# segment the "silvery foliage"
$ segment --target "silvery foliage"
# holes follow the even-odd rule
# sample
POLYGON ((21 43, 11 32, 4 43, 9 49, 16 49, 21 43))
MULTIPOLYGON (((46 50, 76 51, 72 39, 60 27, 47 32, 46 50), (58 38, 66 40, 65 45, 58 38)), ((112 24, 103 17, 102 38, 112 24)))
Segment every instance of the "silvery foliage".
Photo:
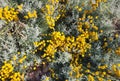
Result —
POLYGON ((61 62, 62 64, 66 64, 65 63, 70 61, 72 59, 72 55, 70 53, 66 52, 61 53, 59 52, 60 57, 55 61, 57 62, 61 62))
POLYGON ((24 0, 23 0, 24 6, 24 10, 28 12, 28 11, 32 11, 34 9, 38 9, 36 8, 40 9, 42 6, 42 2, 39 0, 26 0, 28 1, 24 0))
POLYGON ((8 0, 0 0, 0 7, 3 6, 7 6, 8 4, 8 0))

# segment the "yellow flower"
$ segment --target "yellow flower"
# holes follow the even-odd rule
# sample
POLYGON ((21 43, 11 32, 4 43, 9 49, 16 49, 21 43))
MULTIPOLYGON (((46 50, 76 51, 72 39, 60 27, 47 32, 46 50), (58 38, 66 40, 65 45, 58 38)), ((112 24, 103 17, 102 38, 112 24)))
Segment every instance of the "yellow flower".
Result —
POLYGON ((112 70, 115 72, 117 69, 116 70, 116 65, 114 63, 112 66, 112 70))
POLYGON ((15 61, 17 59, 16 56, 13 56, 13 60, 15 61))
POLYGON ((39 46, 38 42, 34 42, 34 46, 37 47, 39 46))
POLYGON ((60 17, 61 15, 59 13, 58 17, 57 15, 55 20, 57 21, 60 17))
POLYGON ((103 2, 107 2, 107 0, 102 0, 103 2))
POLYGON ((81 12, 82 10, 82 8, 78 8, 78 11, 81 12))
POLYGON ((18 55, 22 53, 18 52, 17 52, 18 55))
POLYGON ((46 5, 45 5, 47 9, 50 9, 50 5, 48 4, 46 5))
POLYGON ((33 15, 36 19, 37 17, 37 13, 34 9, 33 14, 33 15))
POLYGON ((85 22, 85 26, 86 28, 90 28, 89 22, 85 22))
POLYGON ((24 64, 23 69, 26 69, 28 67, 25 65, 24 64))
POLYGON ((119 55, 120 55, 120 47, 118 47, 115 51, 116 54, 119 55))
POLYGON ((115 34, 115 37, 118 38, 120 36, 117 34, 115 34))
POLYGON ((100 33, 103 33, 103 30, 100 30, 100 33))
POLYGON ((95 19, 98 19, 98 16, 96 16, 95 19))
POLYGON ((103 72, 102 75, 105 76, 106 74, 106 72, 103 72))
POLYGON ((26 19, 30 18, 28 16, 24 16, 25 20, 26 19))
POLYGON ((111 80, 106 80, 109 81, 113 81, 111 80))
POLYGON ((32 13, 29 11, 28 11, 26 16, 23 17, 26 19, 33 18, 37 18, 37 13, 35 9, 32 13))
POLYGON ((117 77, 120 77, 120 70, 118 69, 116 69, 115 73, 117 77))
POLYGON ((23 8, 23 4, 19 5, 16 7, 21 11, 23 8))
POLYGON ((98 27, 97 26, 93 26, 94 29, 97 30, 98 30, 98 27))
POLYGON ((8 79, 11 73, 12 73, 14 68, 13 67, 11 63, 5 62, 4 63, 4 64, 1 69, 0 72, 0 76, 2 77, 0 77, 2 81, 5 81, 5 79, 8 79))
POLYGON ((9 7, 7 6, 5 7, 4 8, 3 10, 5 11, 8 11, 9 7))
POLYGON ((120 67, 120 63, 118 63, 117 66, 120 67))
POLYGON ((89 73, 90 73, 90 70, 88 69, 84 72, 89 73))
POLYGON ((11 21, 17 21, 19 19, 17 15, 20 13, 18 12, 13 8, 10 8, 7 6, 3 8, 0 8, 0 19, 5 20, 6 20, 6 24, 7 23, 11 21), (14 14, 15 13, 17 14, 14 14))
POLYGON ((33 70, 36 70, 36 67, 34 67, 33 70))
POLYGON ((34 15, 30 12, 27 13, 29 18, 32 18, 33 16, 34 15))
POLYGON ((99 77, 98 76, 98 81, 103 81, 103 78, 99 77))
POLYGON ((51 78, 47 77, 46 76, 45 81, 47 81, 51 78))
POLYGON ((91 66, 90 62, 89 64, 88 62, 87 67, 90 68, 91 66))
POLYGON ((88 81, 95 81, 93 76, 92 75, 88 75, 88 81))
POLYGON ((95 74, 96 75, 98 76, 100 74, 99 71, 96 71, 95 74))
POLYGON ((75 6, 75 9, 78 9, 79 7, 80 6, 75 6))
POLYGON ((23 56, 23 57, 19 59, 19 63, 24 63, 22 62, 26 59, 26 55, 23 56))
POLYGON ((9 81, 21 81, 21 76, 19 72, 15 72, 11 77, 10 75, 11 80, 9 81))

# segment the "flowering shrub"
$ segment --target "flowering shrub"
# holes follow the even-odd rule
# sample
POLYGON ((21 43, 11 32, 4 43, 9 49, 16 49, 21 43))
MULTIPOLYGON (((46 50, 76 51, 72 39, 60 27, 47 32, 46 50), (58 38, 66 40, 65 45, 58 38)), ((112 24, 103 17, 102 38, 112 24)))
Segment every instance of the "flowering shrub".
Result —
POLYGON ((111 81, 115 80, 116 81, 120 79, 120 52, 119 21, 118 11, 114 12, 112 10, 111 4, 115 4, 112 6, 118 6, 116 9, 119 9, 119 3, 120 4, 118 0, 60 0, 20 0, 22 1, 16 0, 0 0, 0 58, 0 81, 84 81, 82 80, 89 81, 111 81), (117 21, 115 23, 115 17, 117 21))

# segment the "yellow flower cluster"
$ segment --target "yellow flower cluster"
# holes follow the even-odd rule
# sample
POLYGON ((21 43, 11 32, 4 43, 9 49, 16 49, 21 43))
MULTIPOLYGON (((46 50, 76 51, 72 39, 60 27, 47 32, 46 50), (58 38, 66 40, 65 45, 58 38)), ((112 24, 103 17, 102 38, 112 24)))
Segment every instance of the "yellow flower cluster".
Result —
POLYGON ((97 77, 98 81, 102 81, 103 79, 104 78, 108 76, 110 76, 108 75, 112 72, 109 70, 108 71, 108 67, 105 63, 105 65, 98 66, 98 72, 97 70, 94 74, 94 76, 99 76, 97 77))
POLYGON ((19 20, 18 16, 19 12, 13 8, 11 8, 7 6, 3 8, 0 8, 0 19, 5 20, 8 22, 13 21, 18 21, 19 20))
MULTIPOLYGON (((75 67, 73 65, 69 66, 72 68, 72 71, 69 72, 69 74, 72 78, 74 75, 74 78, 79 78, 83 76, 82 70, 83 72, 82 65, 81 63, 79 66, 75 67), (75 76, 74 74, 75 72, 75 76)), ((75 66, 76 66, 76 65, 75 64, 75 66)))
POLYGON ((102 65, 104 66, 98 66, 98 69, 102 69, 103 70, 107 68, 107 65, 102 65))
POLYGON ((10 78, 11 80, 9 81, 21 81, 21 74, 18 72, 14 72, 16 73, 12 73, 14 74, 10 76, 10 78))
MULTIPOLYGON (((62 33, 55 31, 54 30, 51 34, 51 38, 50 40, 46 40, 39 42, 34 42, 34 45, 39 48, 36 50, 43 50, 44 47, 44 54, 42 56, 43 59, 46 58, 48 62, 51 62, 53 58, 54 60, 55 53, 59 50, 64 52, 65 51, 69 52, 72 56, 71 62, 70 63, 72 71, 68 74, 70 74, 70 76, 74 76, 76 78, 80 78, 85 73, 92 73, 88 75, 88 81, 95 81, 94 76, 101 76, 96 78, 98 81, 102 81, 104 77, 106 77, 108 75, 106 69, 107 69, 107 65, 99 66, 98 68, 99 70, 95 72, 91 72, 90 69, 88 69, 84 71, 83 68, 84 70, 82 63, 81 63, 83 58, 87 56, 86 55, 87 50, 91 48, 91 42, 98 41, 98 29, 99 29, 95 24, 94 20, 98 19, 100 17, 96 16, 95 17, 91 15, 90 14, 94 11, 95 11, 97 7, 99 7, 100 2, 107 2, 104 0, 96 0, 96 3, 91 3, 92 9, 90 10, 82 10, 82 8, 77 6, 75 7, 79 12, 83 11, 83 13, 77 24, 78 25, 77 28, 79 32, 79 35, 75 37, 73 36, 66 36, 62 33)), ((53 17, 55 10, 55 5, 56 5, 60 2, 57 0, 49 0, 44 9, 43 10, 43 11, 45 15, 46 20, 48 24, 51 29, 54 29, 56 19, 53 17), (45 10, 46 8, 46 12, 45 10)), ((120 71, 118 69, 114 68, 115 74, 117 74, 117 76, 120 76, 120 71)), ((89 63, 88 62, 87 68, 91 68, 91 64, 89 63)), ((109 43, 105 42, 103 47, 106 47, 108 44, 109 43)), ((118 49, 116 52, 117 53, 119 53, 118 49)), ((61 15, 57 18, 61 17, 61 15)), ((102 29, 101 32, 103 32, 102 29)))
POLYGON ((5 62, 5 63, 2 67, 0 71, 0 80, 5 81, 8 77, 9 79, 10 74, 12 73, 14 68, 13 68, 12 64, 8 63, 5 62))
POLYGON ((55 24, 55 20, 56 22, 60 17, 61 15, 60 14, 56 15, 55 14, 57 7, 59 3, 59 0, 48 0, 48 4, 46 4, 44 8, 42 8, 43 13, 44 11, 46 21, 50 29, 54 29, 55 24))
MULTIPOLYGON (((75 54, 77 51, 80 51, 78 55, 77 53, 77 56, 81 55, 84 56, 84 55, 88 48, 89 50, 91 46, 89 43, 86 43, 86 39, 89 37, 89 33, 87 32, 85 32, 77 37, 78 38, 71 37, 67 36, 69 37, 64 37, 66 36, 62 33, 58 32, 54 31, 56 32, 52 32, 51 36, 51 40, 47 40, 47 42, 50 44, 45 48, 44 52, 45 52, 42 57, 43 58, 47 57, 47 59, 51 60, 49 59, 54 58, 54 53, 58 50, 72 52, 74 50, 76 50, 75 54)), ((34 45, 38 47, 38 50, 42 50, 43 47, 45 47, 45 41, 40 41, 42 42, 34 42, 34 45)), ((78 58, 76 58, 76 63, 77 61, 77 59, 80 59, 78 58)))
POLYGON ((93 76, 89 74, 88 77, 88 81, 95 81, 93 76))
POLYGON ((42 50, 46 45, 45 40, 38 42, 34 42, 34 46, 37 47, 38 50, 42 50))
POLYGON ((54 29, 55 23, 55 22, 54 18, 50 16, 46 16, 46 20, 48 25, 50 29, 54 29))
POLYGON ((57 32, 53 32, 51 35, 52 39, 50 40, 52 40, 55 47, 62 46, 64 44, 65 36, 63 33, 57 32))
POLYGON ((98 28, 99 27, 95 26, 94 21, 93 23, 94 19, 93 16, 88 15, 87 17, 89 21, 85 21, 86 15, 86 14, 89 12, 85 11, 82 18, 79 18, 80 22, 78 22, 78 27, 77 27, 79 32, 84 34, 88 39, 89 37, 89 41, 95 42, 94 41, 98 40, 98 31, 97 33, 98 28), (91 27, 93 30, 94 31, 90 31, 91 27))
MULTIPOLYGON (((54 55, 57 50, 66 51, 71 53, 73 52, 72 57, 71 66, 74 66, 74 68, 72 68, 73 72, 77 72, 76 73, 75 77, 78 78, 82 76, 83 74, 79 72, 83 71, 79 69, 82 69, 82 65, 78 63, 79 58, 80 59, 79 55, 80 56, 84 57, 85 55, 85 51, 86 53, 88 48, 89 50, 91 47, 91 45, 90 44, 86 42, 86 39, 90 38, 89 37, 89 33, 87 31, 82 33, 83 34, 78 35, 78 37, 74 38, 76 37, 71 36, 65 37, 66 36, 62 33, 55 31, 53 32, 52 32, 51 36, 51 40, 47 40, 47 43, 49 43, 47 47, 45 48, 44 53, 42 56, 43 59, 46 58, 48 62, 51 62, 55 55, 54 55), (74 50, 74 52, 72 51, 74 50)), ((42 42, 34 42, 34 45, 39 48, 38 49, 38 50, 42 50, 42 48, 46 46, 43 45, 45 45, 45 41, 40 41, 42 42), (40 46, 41 49, 39 49, 40 46)))
POLYGON ((34 42, 34 46, 38 49, 36 50, 43 50, 44 47, 45 49, 44 50, 44 55, 43 53, 42 58, 46 58, 47 60, 52 61, 50 60, 54 58, 54 54, 57 50, 57 47, 59 47, 63 45, 64 43, 65 37, 63 33, 58 32, 54 31, 56 32, 51 32, 53 33, 49 36, 51 36, 51 40, 46 40, 48 41, 43 40, 39 42, 34 42), (48 43, 47 47, 46 44, 46 43, 48 43), (45 47, 46 47, 47 48, 45 48, 45 47))
MULTIPOLYGON (((79 22, 76 24, 78 24, 77 28, 80 33, 80 35, 78 35, 75 39, 73 43, 69 43, 67 40, 67 43, 65 43, 66 48, 70 50, 67 50, 67 51, 71 52, 71 50, 74 50, 75 55, 74 53, 72 56, 71 66, 73 66, 72 70, 76 73, 77 73, 77 75, 74 77, 79 77, 77 76, 80 74, 81 76, 81 72, 82 70, 83 74, 87 72, 88 72, 89 74, 90 70, 83 71, 81 67, 81 70, 78 67, 83 63, 78 62, 82 60, 80 57, 81 55, 83 59, 86 55, 84 54, 88 51, 86 50, 91 48, 91 44, 89 43, 96 41, 98 41, 98 27, 95 25, 94 20, 99 18, 97 17, 99 16, 95 16, 95 17, 91 15, 87 15, 90 14, 98 7, 100 2, 101 2, 100 0, 96 0, 96 4, 91 3, 92 5, 92 9, 90 10, 84 10, 82 15, 80 19, 79 17, 79 22), (79 71, 77 71, 75 68, 79 69, 79 71), (77 51, 75 54, 75 50, 77 51), (87 40, 90 42, 85 41, 87 40), (68 47, 70 48, 67 48, 68 47), (79 51, 81 52, 78 52, 79 51), (79 73, 78 75, 78 73, 79 72, 79 73)), ((95 81, 94 78, 94 76, 91 76, 95 74, 93 73, 92 75, 88 75, 88 80, 91 81, 95 81)), ((106 72, 99 72, 99 75, 102 75, 102 77, 106 76, 106 72)), ((82 8, 77 6, 74 8, 77 9, 80 13, 82 10, 82 8)), ((104 70, 108 67, 106 66, 101 66, 98 68, 104 70)), ((89 63, 88 66, 89 69, 91 67, 89 63)), ((68 40, 72 40, 70 37, 68 40)), ((107 43, 105 43, 105 46, 107 46, 107 43)), ((100 77, 97 79, 101 79, 100 77)), ((69 73, 72 74, 72 72, 69 73)))
MULTIPOLYGON (((3 8, 0 7, 0 19, 3 20, 8 21, 6 22, 14 21, 18 21, 19 19, 18 15, 23 8, 23 4, 19 5, 18 4, 17 8, 11 8, 7 6, 3 8)), ((32 18, 37 18, 37 12, 35 10, 32 12, 28 12, 26 16, 24 16, 25 19, 32 18)))
MULTIPOLYGON (((90 72, 90 71, 88 71, 90 74, 88 75, 88 81, 96 81, 97 78, 97 81, 104 81, 105 78, 107 77, 107 78, 114 73, 117 77, 120 77, 120 72, 117 67, 120 67, 120 64, 115 64, 112 67, 113 72, 111 70, 108 70, 108 68, 107 65, 101 65, 101 66, 98 66, 98 70, 94 72, 90 72), (94 76, 97 77, 94 79, 94 76), (91 74, 93 74, 91 75, 91 74)), ((109 79, 105 81, 112 81, 109 79)))
POLYGON ((77 35, 79 36, 75 38, 73 37, 66 37, 66 44, 65 42, 64 47, 65 51, 72 52, 74 49, 77 53, 77 51, 80 51, 78 55, 80 55, 84 56, 84 53, 88 50, 86 49, 90 49, 91 45, 90 44, 86 42, 86 40, 89 36, 89 33, 86 32, 80 35, 77 35))
POLYGON ((56 49, 51 43, 49 46, 48 44, 48 47, 43 51, 45 52, 43 56, 41 57, 43 58, 47 57, 45 58, 49 61, 51 61, 51 58, 54 58, 54 55, 57 50, 56 49))
POLYGON ((24 16, 25 19, 33 18, 37 18, 37 13, 35 9, 33 12, 28 12, 27 15, 24 16))
POLYGON ((115 51, 116 54, 119 55, 120 55, 120 47, 118 47, 115 51))
POLYGON ((104 81, 103 78, 99 77, 97 77, 98 79, 98 81, 104 81))
POLYGON ((112 65, 112 69, 114 73, 117 77, 120 77, 120 68, 119 70, 120 66, 120 62, 119 64, 114 64, 112 65))
POLYGON ((17 6, 19 12, 20 11, 23 9, 23 4, 21 4, 17 6))
POLYGON ((19 59, 19 63, 23 63, 23 62, 26 58, 28 56, 24 55, 23 57, 19 59))
POLYGON ((7 62, 6 61, 0 70, 0 79, 1 81, 5 81, 9 79, 11 81, 21 81, 21 74, 18 72, 14 72, 14 70, 13 72, 14 68, 11 63, 7 62))
POLYGON ((63 34, 59 32, 52 32, 51 37, 52 37, 51 40, 46 41, 49 43, 49 44, 44 51, 45 52, 43 56, 41 57, 43 58, 48 57, 46 59, 50 61, 51 61, 51 57, 53 60, 54 56, 55 52, 56 52, 58 47, 61 47, 64 43, 65 38, 64 34, 63 34))
POLYGON ((82 8, 78 6, 75 6, 75 10, 76 8, 80 13, 82 10, 82 8))
POLYGON ((91 37, 91 40, 95 41, 98 40, 98 33, 96 32, 91 32, 89 33, 91 37))
POLYGON ((107 0, 96 0, 96 3, 92 3, 92 1, 92 0, 91 1, 91 2, 90 2, 93 10, 94 10, 98 9, 96 8, 100 6, 98 5, 102 2, 107 2, 107 0))

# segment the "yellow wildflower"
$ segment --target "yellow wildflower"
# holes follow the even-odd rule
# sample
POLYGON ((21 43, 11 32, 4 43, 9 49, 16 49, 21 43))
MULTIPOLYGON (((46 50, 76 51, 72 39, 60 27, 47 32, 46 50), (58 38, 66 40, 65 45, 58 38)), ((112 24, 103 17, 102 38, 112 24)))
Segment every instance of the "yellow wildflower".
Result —
POLYGON ((21 11, 23 8, 23 4, 19 5, 16 7, 21 11))
POLYGON ((95 81, 93 76, 92 75, 88 75, 88 81, 95 81))

